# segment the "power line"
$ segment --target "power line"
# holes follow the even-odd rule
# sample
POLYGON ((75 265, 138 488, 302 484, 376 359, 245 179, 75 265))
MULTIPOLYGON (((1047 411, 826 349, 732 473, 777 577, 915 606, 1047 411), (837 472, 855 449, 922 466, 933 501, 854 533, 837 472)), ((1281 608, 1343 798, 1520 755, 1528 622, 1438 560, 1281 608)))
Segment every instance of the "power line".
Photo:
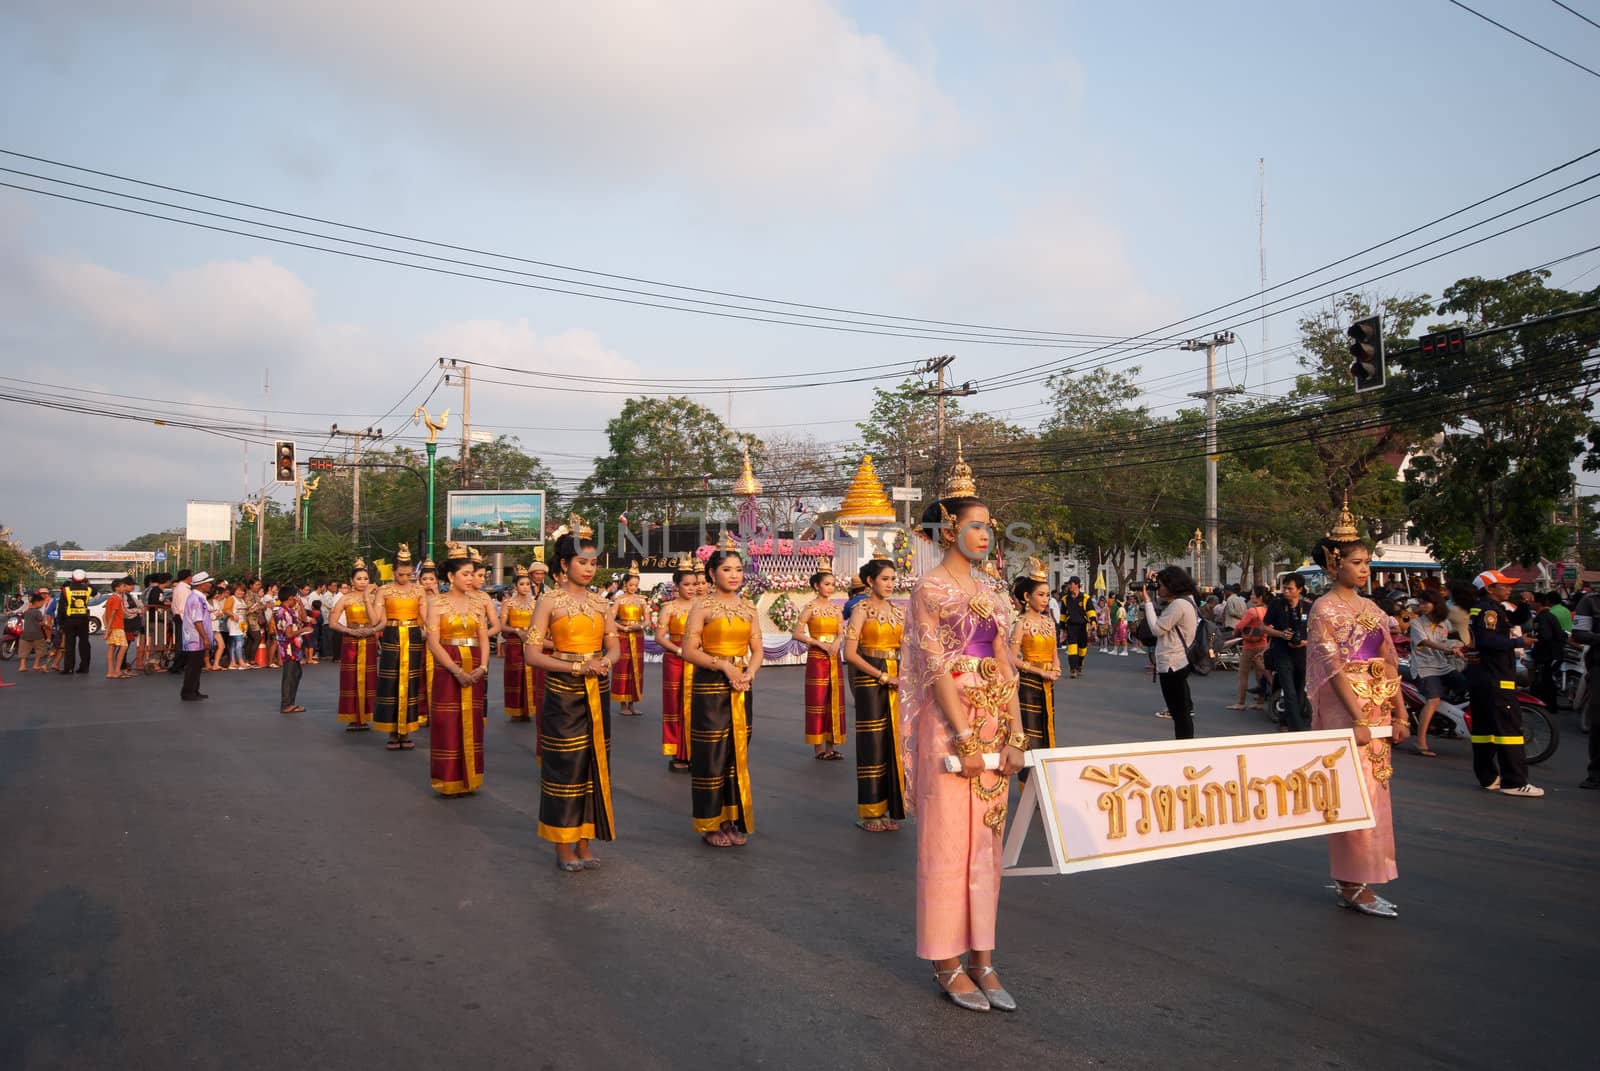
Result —
POLYGON ((1552 56, 1600 79, 1600 72, 1566 56, 1534 40, 1504 24, 1480 12, 1458 0, 1447 0, 1453 5, 1483 20, 1552 56))
POLYGON ((1578 11, 1560 0, 1552 0, 1553 3, 1572 14, 1583 21, 1600 30, 1600 23, 1578 11))

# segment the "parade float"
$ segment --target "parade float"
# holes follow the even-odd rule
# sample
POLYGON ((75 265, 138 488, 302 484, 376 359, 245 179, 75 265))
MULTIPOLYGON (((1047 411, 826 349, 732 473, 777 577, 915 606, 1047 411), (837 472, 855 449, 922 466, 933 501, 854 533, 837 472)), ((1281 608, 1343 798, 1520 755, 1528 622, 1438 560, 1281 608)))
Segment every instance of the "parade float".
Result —
MULTIPOLYGON (((821 530, 809 529, 798 537, 780 537, 761 530, 758 521, 758 500, 763 491, 746 450, 742 470, 732 489, 738 504, 738 544, 746 562, 744 596, 756 603, 759 612, 766 664, 791 665, 804 663, 807 647, 790 635, 800 613, 813 597, 809 582, 823 563, 830 563, 840 586, 833 599, 841 605, 847 597, 849 583, 863 563, 879 554, 895 561, 901 590, 908 591, 923 569, 936 563, 936 553, 927 562, 921 561, 933 547, 922 540, 911 540, 898 520, 874 468, 871 455, 864 455, 831 522, 821 530)), ((651 637, 645 647, 652 660, 659 660, 661 650, 651 637)), ((699 547, 695 554, 704 562, 716 547, 710 544, 699 547)), ((966 468, 965 461, 958 458, 957 472, 966 468)))

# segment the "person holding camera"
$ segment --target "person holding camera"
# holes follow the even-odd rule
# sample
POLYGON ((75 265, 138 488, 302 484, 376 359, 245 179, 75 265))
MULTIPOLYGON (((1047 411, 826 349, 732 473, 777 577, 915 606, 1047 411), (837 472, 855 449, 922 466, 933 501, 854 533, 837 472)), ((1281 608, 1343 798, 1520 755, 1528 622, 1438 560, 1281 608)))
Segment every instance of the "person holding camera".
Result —
POLYGON ((1180 566, 1170 565, 1158 572, 1148 572, 1143 601, 1143 616, 1157 640, 1153 655, 1162 694, 1167 706, 1166 713, 1156 715, 1173 719, 1175 740, 1194 738, 1193 707, 1188 680, 1191 669, 1187 650, 1196 634, 1198 623, 1194 583, 1188 572, 1180 566), (1159 596, 1164 605, 1159 614, 1152 600, 1153 593, 1159 596))

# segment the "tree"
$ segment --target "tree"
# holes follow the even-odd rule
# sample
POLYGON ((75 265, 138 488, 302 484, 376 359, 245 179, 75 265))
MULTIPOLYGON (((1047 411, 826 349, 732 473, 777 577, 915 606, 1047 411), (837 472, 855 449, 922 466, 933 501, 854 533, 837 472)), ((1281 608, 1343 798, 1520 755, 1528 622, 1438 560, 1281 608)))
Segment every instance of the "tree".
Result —
POLYGON ((794 531, 801 516, 818 512, 838 496, 855 469, 849 457, 834 454, 809 434, 802 436, 773 436, 763 443, 756 475, 763 485, 763 494, 758 501, 758 518, 761 525, 772 531, 794 531))
POLYGON ((0 525, 0 590, 9 591, 45 584, 51 579, 41 559, 36 555, 31 555, 12 540, 10 530, 0 525))
POLYGON ((1317 404, 1331 411, 1329 420, 1306 419, 1300 426, 1311 443, 1316 485, 1322 490, 1324 507, 1330 515, 1340 509, 1345 493, 1359 486, 1383 463, 1393 470, 1404 453, 1419 440, 1420 419, 1416 408, 1392 401, 1407 395, 1411 369, 1405 361, 1390 359, 1388 373, 1389 384, 1372 404, 1383 419, 1374 426, 1351 430, 1350 423, 1366 410, 1353 408, 1359 404, 1350 372, 1349 339, 1345 333, 1353 322, 1374 314, 1381 315, 1386 345, 1390 351, 1403 349, 1415 326, 1432 309, 1428 295, 1405 295, 1382 299, 1347 292, 1327 308, 1299 321, 1302 373, 1289 397, 1292 402, 1317 404))
POLYGON ((764 447, 757 437, 731 431, 714 412, 685 397, 662 398, 630 398, 606 426, 610 453, 595 459, 592 473, 579 485, 574 496, 576 508, 597 528, 626 514, 630 528, 641 531, 647 523, 670 526, 686 515, 732 514, 733 503, 729 490, 741 470, 743 448, 749 448, 758 459, 764 447))
MULTIPOLYGON (((1600 467, 1600 456, 1592 451, 1600 436, 1589 399, 1600 379, 1587 360, 1600 333, 1600 316, 1585 316, 1470 340, 1462 353, 1413 364, 1409 378, 1418 396, 1426 400, 1422 429, 1434 436, 1430 445, 1409 463, 1404 493, 1418 534, 1442 564, 1465 572, 1515 559, 1528 565, 1541 557, 1558 557, 1567 546, 1567 530, 1554 520, 1572 485, 1572 465, 1581 457, 1587 470, 1600 467)), ((1436 311, 1472 331, 1501 327, 1594 303, 1600 291, 1581 294, 1545 287, 1549 272, 1524 272, 1502 279, 1464 278, 1447 289, 1436 311)))

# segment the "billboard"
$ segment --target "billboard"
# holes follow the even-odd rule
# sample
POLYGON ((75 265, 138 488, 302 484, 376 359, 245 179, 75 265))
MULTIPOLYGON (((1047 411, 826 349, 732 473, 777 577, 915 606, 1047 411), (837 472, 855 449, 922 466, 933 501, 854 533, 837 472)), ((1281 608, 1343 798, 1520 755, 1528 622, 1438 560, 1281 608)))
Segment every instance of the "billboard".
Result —
POLYGON ((448 493, 446 539, 467 544, 534 545, 543 544, 544 518, 544 490, 497 490, 493 491, 452 491, 448 493))
POLYGON ((232 538, 232 504, 225 502, 204 502, 191 500, 187 502, 186 523, 186 539, 196 542, 216 542, 227 541, 232 538))

